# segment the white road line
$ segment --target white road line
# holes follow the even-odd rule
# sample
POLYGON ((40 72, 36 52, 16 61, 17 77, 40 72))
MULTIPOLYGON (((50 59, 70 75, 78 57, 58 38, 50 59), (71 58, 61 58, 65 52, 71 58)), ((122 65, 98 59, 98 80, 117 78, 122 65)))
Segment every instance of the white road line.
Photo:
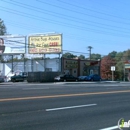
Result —
POLYGON ((42 88, 23 88, 23 90, 33 90, 46 89, 50 89, 48 87, 44 88, 46 87, 42 88))
POLYGON ((64 107, 58 108, 46 109, 46 111, 54 111, 58 110, 71 109, 84 107, 94 106, 98 104, 88 104, 86 105, 82 105, 74 106, 64 107))
POLYGON ((103 129, 99 129, 102 130, 113 130, 118 128, 118 126, 114 126, 112 127, 105 128, 103 129))

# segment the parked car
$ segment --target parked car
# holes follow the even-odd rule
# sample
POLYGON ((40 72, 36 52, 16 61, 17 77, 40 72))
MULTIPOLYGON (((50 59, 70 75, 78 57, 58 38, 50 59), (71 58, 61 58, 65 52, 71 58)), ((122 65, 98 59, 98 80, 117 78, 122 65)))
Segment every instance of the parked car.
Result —
POLYGON ((5 82, 5 77, 4 76, 0 76, 0 83, 5 82))
POLYGON ((86 81, 87 76, 79 76, 78 79, 78 81, 86 81))
POLYGON ((101 81, 101 77, 97 74, 92 74, 86 77, 88 78, 84 79, 87 81, 101 81))
POLYGON ((15 76, 11 76, 11 80, 12 82, 23 81, 27 79, 27 72, 21 72, 18 74, 13 75, 15 76))
POLYGON ((61 74, 63 75, 56 76, 54 79, 54 81, 65 81, 63 82, 68 81, 78 81, 78 78, 73 76, 74 75, 61 74))

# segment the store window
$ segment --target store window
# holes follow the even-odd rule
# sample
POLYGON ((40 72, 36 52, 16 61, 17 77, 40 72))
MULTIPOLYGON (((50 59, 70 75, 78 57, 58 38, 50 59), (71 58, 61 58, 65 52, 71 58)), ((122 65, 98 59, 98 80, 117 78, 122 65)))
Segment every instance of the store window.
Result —
POLYGON ((74 73, 76 73, 76 70, 74 70, 74 73))

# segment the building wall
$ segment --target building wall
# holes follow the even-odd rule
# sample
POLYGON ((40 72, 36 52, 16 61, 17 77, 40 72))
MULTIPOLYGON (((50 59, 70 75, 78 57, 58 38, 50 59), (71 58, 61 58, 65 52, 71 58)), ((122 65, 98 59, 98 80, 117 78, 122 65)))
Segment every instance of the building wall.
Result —
POLYGON ((78 59, 72 59, 62 58, 62 62, 63 72, 66 73, 73 74, 71 75, 78 77, 76 76, 84 75, 95 74, 99 74, 100 76, 100 62, 98 61, 82 60, 78 59))
POLYGON ((73 76, 77 76, 78 74, 78 60, 72 59, 65 59, 64 57, 62 61, 63 65, 63 72, 66 74, 72 74, 73 76))
POLYGON ((95 61, 85 60, 80 60, 80 75, 84 75, 95 74, 99 74, 100 76, 100 72, 99 68, 100 66, 99 61, 95 61))
MULTIPOLYGON (((44 70, 48 71, 57 72, 61 72, 61 59, 46 59, 46 61, 42 60, 27 60, 25 63, 25 67, 24 69, 24 64, 23 60, 22 62, 13 62, 13 70, 14 72, 19 70, 25 72, 23 71, 27 72, 31 72, 46 71, 44 70)), ((12 69, 12 63, 4 63, 0 65, 0 69, 1 73, 0 74, 4 75, 2 76, 7 76, 10 72, 12 69)))

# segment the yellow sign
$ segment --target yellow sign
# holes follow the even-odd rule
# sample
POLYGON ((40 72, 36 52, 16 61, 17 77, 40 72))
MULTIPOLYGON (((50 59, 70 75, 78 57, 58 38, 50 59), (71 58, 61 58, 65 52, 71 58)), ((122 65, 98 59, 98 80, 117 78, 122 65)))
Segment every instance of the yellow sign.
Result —
POLYGON ((29 37, 28 46, 28 50, 29 54, 39 54, 43 53, 45 54, 50 53, 54 54, 52 53, 61 53, 62 51, 62 42, 61 35, 51 35, 47 36, 31 36, 29 37))

